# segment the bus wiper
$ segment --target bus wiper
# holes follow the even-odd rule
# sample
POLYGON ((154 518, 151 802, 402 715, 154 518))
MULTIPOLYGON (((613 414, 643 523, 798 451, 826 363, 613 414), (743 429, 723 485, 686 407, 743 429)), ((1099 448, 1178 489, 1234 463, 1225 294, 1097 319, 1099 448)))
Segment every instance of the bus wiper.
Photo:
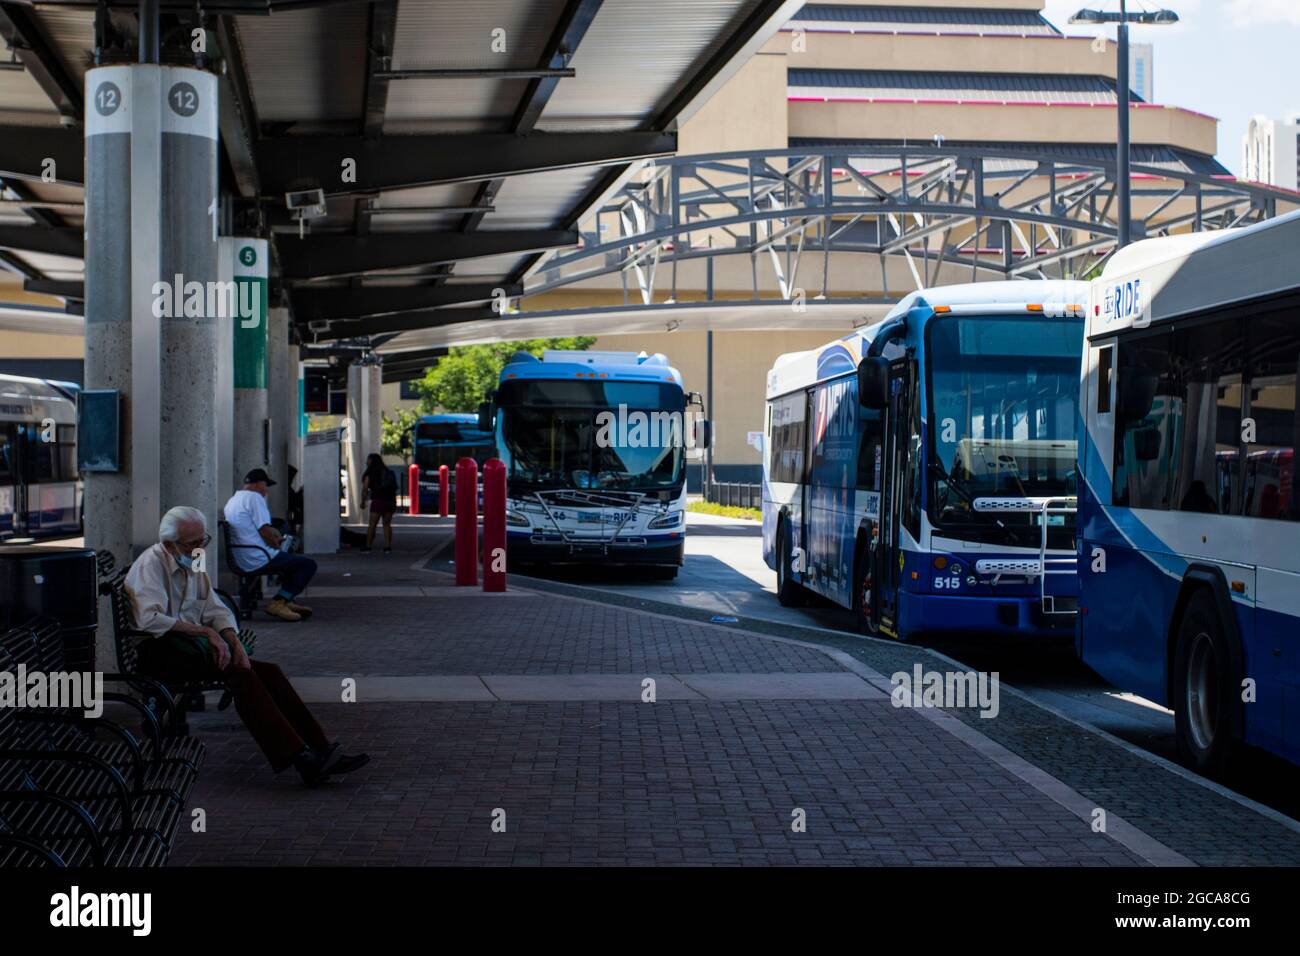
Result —
MULTIPOLYGON (((930 462, 930 469, 946 482, 947 486, 958 493, 970 505, 972 513, 976 513, 975 499, 971 492, 959 481, 952 476, 943 466, 940 460, 936 458, 930 462)), ((1017 545, 1023 542, 1018 530, 1007 525, 994 514, 992 519, 1017 545)))

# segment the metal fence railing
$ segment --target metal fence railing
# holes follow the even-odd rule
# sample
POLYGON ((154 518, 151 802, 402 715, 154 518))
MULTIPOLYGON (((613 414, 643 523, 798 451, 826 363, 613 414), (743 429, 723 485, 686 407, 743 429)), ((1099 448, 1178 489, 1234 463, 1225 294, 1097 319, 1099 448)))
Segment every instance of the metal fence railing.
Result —
POLYGON ((711 503, 727 506, 761 509, 762 497, 762 489, 760 484, 733 482, 710 482, 705 485, 705 500, 711 503))

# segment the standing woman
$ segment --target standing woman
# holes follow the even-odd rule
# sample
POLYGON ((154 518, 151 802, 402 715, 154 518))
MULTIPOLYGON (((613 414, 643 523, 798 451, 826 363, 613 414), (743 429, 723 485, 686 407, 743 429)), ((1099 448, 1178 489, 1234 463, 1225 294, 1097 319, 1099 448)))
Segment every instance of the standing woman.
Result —
POLYGON ((368 457, 362 481, 362 499, 369 495, 370 505, 370 513, 365 550, 370 552, 380 517, 384 522, 385 553, 390 553, 392 548, 392 518, 395 511, 398 488, 396 480, 391 470, 384 464, 380 455, 372 453, 368 457))

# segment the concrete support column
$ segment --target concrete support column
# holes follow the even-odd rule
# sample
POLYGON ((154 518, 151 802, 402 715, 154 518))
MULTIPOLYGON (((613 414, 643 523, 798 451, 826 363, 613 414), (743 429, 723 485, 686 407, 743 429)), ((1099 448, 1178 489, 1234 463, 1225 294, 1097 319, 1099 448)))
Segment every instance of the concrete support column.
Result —
POLYGON ((304 405, 305 397, 305 388, 303 366, 300 360, 300 346, 295 343, 287 345, 286 354, 287 366, 289 370, 289 382, 287 407, 284 411, 286 422, 286 471, 295 476, 286 491, 301 491, 303 479, 302 473, 306 425, 304 405))
MULTIPOLYGON (((270 416, 268 394, 268 334, 267 311, 268 269, 268 242, 263 239, 232 237, 225 240, 233 250, 234 278, 239 294, 239 316, 233 324, 234 371, 233 427, 235 438, 233 478, 238 484, 246 473, 255 468, 269 468, 273 451, 267 421, 270 416)), ((227 495, 233 493, 234 487, 223 491, 227 495)))
POLYGON ((287 515, 288 497, 287 448, 289 423, 285 411, 289 406, 291 392, 296 389, 296 367, 291 367, 289 353, 289 337, 290 316, 287 307, 268 308, 268 324, 267 365, 268 378, 266 415, 269 420, 270 464, 265 468, 277 484, 269 488, 268 507, 273 517, 281 518, 287 515))
POLYGON ((382 434, 381 417, 381 366, 372 357, 355 363, 348 368, 347 397, 347 420, 344 425, 343 436, 348 465, 348 517, 350 522, 364 521, 360 493, 360 484, 367 456, 371 453, 380 453, 382 434))
MULTIPOLYGON (((217 86, 214 75, 192 68, 142 64, 99 67, 86 72, 86 388, 118 390, 122 399, 118 471, 87 473, 85 500, 87 545, 112 552, 123 564, 156 541, 160 514, 177 503, 196 506, 215 524, 217 500, 217 430, 213 407, 217 392, 219 288, 216 219, 217 86)), ((100 628, 97 660, 111 663, 111 627, 100 628)))

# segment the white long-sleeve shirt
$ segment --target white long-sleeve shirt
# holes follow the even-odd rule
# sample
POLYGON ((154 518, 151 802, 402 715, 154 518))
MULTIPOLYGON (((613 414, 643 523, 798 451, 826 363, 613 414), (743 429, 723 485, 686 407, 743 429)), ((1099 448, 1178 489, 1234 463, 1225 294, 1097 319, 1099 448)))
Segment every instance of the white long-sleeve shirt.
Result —
POLYGON ((156 544, 140 555, 132 565, 125 580, 125 588, 132 601, 136 628, 159 637, 172 630, 179 621, 211 627, 219 632, 227 628, 238 630, 236 618, 219 598, 206 571, 198 572, 182 568, 161 544, 156 544))

